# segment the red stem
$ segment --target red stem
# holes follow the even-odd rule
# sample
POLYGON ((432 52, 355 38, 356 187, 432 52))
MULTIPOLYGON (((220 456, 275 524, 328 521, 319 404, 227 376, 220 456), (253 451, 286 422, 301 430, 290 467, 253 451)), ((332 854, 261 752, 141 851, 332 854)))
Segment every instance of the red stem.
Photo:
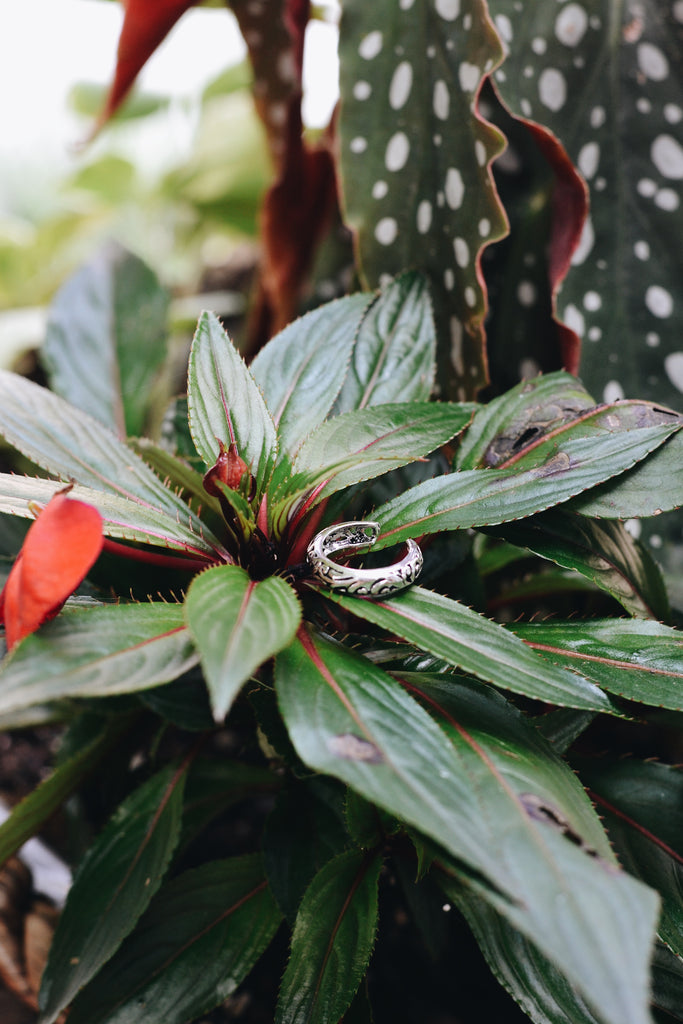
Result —
POLYGON ((203 559, 191 557, 167 555, 153 552, 143 549, 133 548, 105 537, 103 545, 103 550, 113 554, 122 556, 129 559, 173 569, 179 569, 190 572, 203 570, 213 561, 209 558, 203 559))

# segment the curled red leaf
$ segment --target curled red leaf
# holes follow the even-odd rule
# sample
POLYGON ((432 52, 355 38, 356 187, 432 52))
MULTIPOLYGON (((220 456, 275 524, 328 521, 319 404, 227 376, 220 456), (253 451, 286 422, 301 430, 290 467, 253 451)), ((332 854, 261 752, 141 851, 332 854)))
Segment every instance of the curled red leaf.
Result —
POLYGON ((53 496, 30 528, 0 596, 0 623, 4 623, 8 651, 58 613, 67 599, 79 585, 97 559, 103 546, 102 516, 93 506, 68 497, 64 490, 53 496))

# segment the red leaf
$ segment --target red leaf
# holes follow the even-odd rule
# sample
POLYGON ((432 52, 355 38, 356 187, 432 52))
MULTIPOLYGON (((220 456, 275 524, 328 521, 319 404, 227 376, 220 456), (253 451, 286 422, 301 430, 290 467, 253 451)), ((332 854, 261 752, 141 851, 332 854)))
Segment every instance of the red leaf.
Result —
POLYGON ((144 64, 186 10, 195 5, 195 0, 126 0, 124 20, 118 45, 115 75, 105 105, 94 128, 93 135, 109 120, 124 100, 144 64))
POLYGON ((68 498, 67 493, 63 491, 53 496, 30 528, 0 596, 0 622, 4 623, 8 650, 58 613, 64 603, 83 580, 99 555, 103 544, 102 519, 97 509, 83 502, 68 498))

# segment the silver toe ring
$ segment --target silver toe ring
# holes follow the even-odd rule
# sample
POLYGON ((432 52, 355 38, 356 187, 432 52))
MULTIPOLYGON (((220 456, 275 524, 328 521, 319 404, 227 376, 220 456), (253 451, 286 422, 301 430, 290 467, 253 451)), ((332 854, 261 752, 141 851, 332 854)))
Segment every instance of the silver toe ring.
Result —
POLYGON ((413 584, 420 573, 423 565, 422 551, 413 539, 406 540, 408 549, 406 555, 399 561, 391 565, 375 569, 359 569, 342 566, 332 560, 329 556, 337 551, 368 547, 374 543, 379 533, 379 524, 371 521, 354 521, 343 523, 321 530, 307 546, 307 559, 318 581, 338 592, 364 597, 382 597, 402 590, 413 584))

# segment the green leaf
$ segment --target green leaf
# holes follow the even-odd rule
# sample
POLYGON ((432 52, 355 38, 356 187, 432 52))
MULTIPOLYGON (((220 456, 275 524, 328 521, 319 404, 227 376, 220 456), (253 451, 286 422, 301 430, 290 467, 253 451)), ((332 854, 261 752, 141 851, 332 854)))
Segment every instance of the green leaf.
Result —
POLYGON ((507 524, 491 531, 512 543, 528 549, 563 566, 577 571, 613 596, 633 616, 666 619, 669 613, 666 591, 659 569, 647 550, 632 537, 622 523, 592 520, 567 513, 561 509, 550 511, 522 522, 507 524))
MULTIPOLYGON (((204 524, 195 518, 186 505, 181 519, 178 513, 173 517, 166 509, 151 508, 148 504, 85 487, 75 486, 70 492, 70 497, 83 501, 97 508, 103 519, 103 531, 105 535, 182 551, 205 561, 222 556, 229 557, 222 545, 204 524), (192 523, 199 523, 193 530, 192 523)), ((4 474, 0 474, 0 513, 33 519, 32 503, 46 504, 55 493, 65 488, 62 482, 4 474)))
MULTIPOLYGON (((652 964, 653 1005, 669 1013, 674 1020, 682 1021, 683 993, 683 958, 677 956, 661 943, 657 943, 655 947, 652 964)), ((660 1018, 666 1023, 670 1018, 660 1018)))
POLYGON ((154 776, 127 798, 92 845, 79 867, 56 930, 40 990, 41 1024, 51 1024, 79 991, 113 955, 123 940, 132 930, 160 885, 179 836, 185 770, 171 766, 154 776))
POLYGON ((163 485, 147 465, 109 430, 92 417, 67 403, 56 395, 24 378, 6 371, 0 371, 0 435, 35 463, 54 475, 118 498, 125 498, 145 508, 167 513, 175 520, 180 519, 201 538, 202 524, 181 499, 163 485))
POLYGON ((678 766, 624 759, 617 762, 601 760, 592 762, 581 760, 580 772, 604 820, 614 847, 624 868, 659 892, 662 898, 662 909, 658 929, 659 937, 679 956, 683 956, 683 786, 683 773, 678 766))
POLYGON ((571 507, 583 515, 610 518, 641 518, 678 508, 683 504, 683 434, 679 432, 670 438, 659 448, 654 451, 626 476, 613 480, 574 500, 571 507))
POLYGON ((328 861, 348 845, 348 838, 343 818, 342 788, 336 781, 323 777, 314 778, 303 781, 292 779, 278 795, 274 806, 267 820, 264 835, 264 859, 270 887, 281 909, 293 927, 302 897, 313 877, 328 861))
MULTIPOLYGON (((616 1024, 621 1020, 648 1021, 648 969, 657 909, 656 895, 616 868, 614 858, 598 817, 572 772, 530 726, 525 717, 493 691, 476 683, 417 673, 403 677, 411 692, 423 697, 463 759, 463 767, 480 793, 483 818, 491 822, 487 846, 500 857, 501 865, 511 864, 517 886, 516 899, 481 884, 476 875, 471 877, 471 886, 516 929, 522 931, 568 980, 573 990, 585 999, 602 1022, 616 1024), (528 819, 519 821, 520 808, 528 819)), ((447 894, 457 896, 459 889, 446 885, 447 894)))
POLYGON ((605 619, 556 623, 515 624, 510 627, 517 636, 557 667, 568 668, 610 692, 630 700, 683 711, 683 658, 683 634, 679 631, 654 621, 605 619))
POLYGON ((205 673, 215 719, 222 722, 241 687, 261 664, 276 654, 292 640, 301 620, 301 610, 296 594, 283 578, 272 576, 260 582, 253 582, 245 570, 237 566, 216 566, 197 576, 190 586, 185 605, 187 622, 196 643, 205 673))
POLYGON ((608 697, 596 686, 563 669, 554 672, 538 657, 519 643, 503 627, 450 598, 414 586, 386 600, 367 600, 326 592, 326 596, 356 616, 371 622, 444 660, 449 664, 503 688, 555 704, 610 712, 611 703, 608 697))
POLYGON ((220 759, 208 758, 196 758, 190 766, 186 783, 180 846, 181 850, 200 835, 206 826, 232 806, 250 798, 268 797, 280 789, 282 781, 270 768, 229 759, 221 755, 220 759))
POLYGON ((489 162, 502 151, 503 137, 477 114, 477 97, 484 78, 502 58, 502 49, 482 0, 440 4, 404 3, 398 10, 393 0, 377 0, 372 4, 351 0, 345 4, 340 29, 341 87, 340 130, 342 195, 346 223, 354 231, 361 272, 370 285, 377 285, 385 274, 397 274, 409 267, 419 267, 429 274, 439 335, 439 366, 451 397, 465 398, 486 383, 483 331, 486 300, 478 265, 483 247, 506 234, 506 221, 492 184, 489 162))
POLYGON ((559 315, 583 336, 580 370, 587 385, 609 401, 619 395, 635 395, 673 403, 680 399, 681 386, 683 309, 680 300, 679 240, 683 231, 678 110, 683 108, 683 86, 678 72, 683 54, 680 8, 647 0, 639 8, 617 9, 607 0, 589 5, 553 5, 541 0, 526 0, 521 8, 512 0, 490 0, 491 16, 509 44, 507 60, 494 75, 497 90, 514 114, 537 121, 555 133, 590 188, 590 216, 560 296, 559 315))
POLYGON ((478 409, 458 449, 456 456, 456 467, 460 470, 494 467, 531 442, 537 440, 562 424, 571 422, 596 404, 577 378, 566 372, 561 371, 538 376, 531 380, 525 380, 510 390, 478 409))
POLYGON ((42 351, 51 388, 72 404, 103 423, 123 438, 143 431, 148 410, 150 391, 166 355, 166 326, 169 298, 156 276, 142 261, 117 245, 109 244, 62 286, 50 308, 46 338, 42 351))
POLYGON ((449 895, 466 919, 493 974, 535 1024, 602 1024, 603 1017, 596 1017, 568 979, 543 954, 538 947, 512 926, 483 899, 465 885, 461 887, 451 883, 448 890, 449 895))
POLYGON ((335 775, 366 797, 429 836, 470 868, 482 895, 517 928, 532 936, 586 997, 598 1002, 608 1024, 645 1024, 647 1018, 647 967, 656 917, 656 895, 617 869, 598 818, 574 775, 531 728, 521 714, 488 688, 443 677, 410 676, 408 684, 413 693, 423 695, 439 718, 438 724, 388 675, 341 646, 300 634, 302 640, 277 657, 276 686, 282 712, 299 755, 312 768, 335 775))
POLYGON ((310 432, 322 422, 329 411, 344 381, 354 341, 363 315, 372 299, 369 293, 350 296, 324 305, 288 325, 260 351, 251 365, 253 376, 262 391, 277 427, 283 450, 292 455, 310 432))
POLYGON ((162 603, 81 607, 65 607, 59 616, 22 641, 3 661, 0 668, 0 714, 65 698, 88 697, 104 697, 146 689, 172 680, 196 664, 198 659, 189 631, 184 627, 182 606, 162 603))
POLYGON ((355 483, 372 478, 425 456, 448 441, 468 423, 472 409, 467 406, 436 403, 411 402, 378 406, 349 412, 321 424, 302 444, 293 463, 292 476, 285 486, 285 493, 294 493, 303 487, 330 478, 318 496, 318 500, 355 483))
POLYGON ((130 725, 130 718, 121 716, 104 727, 102 731, 76 753, 58 765, 49 777, 45 779, 27 796, 14 807, 9 816, 0 826, 0 865, 4 863, 26 841, 38 832, 43 825, 91 772, 93 768, 116 742, 130 725))
POLYGON ((353 349, 347 375, 335 407, 336 414, 380 404, 403 401, 426 401, 430 398, 434 382, 436 347, 436 338, 427 279, 416 272, 404 273, 387 285, 363 318, 353 349))
POLYGON ((515 465, 508 468, 464 471, 426 481, 415 486, 379 508, 373 514, 383 527, 375 546, 377 550, 405 539, 423 534, 497 524, 532 515, 565 501, 613 476, 623 473, 665 441, 677 426, 663 425, 632 429, 626 432, 564 440, 560 448, 543 463, 530 469, 515 465))
POLYGON ((190 429, 197 450, 208 467, 215 465, 220 453, 220 441, 227 446, 235 442, 239 454, 248 466, 256 480, 257 494, 261 494, 274 464, 277 448, 275 426, 260 391, 247 367, 214 314, 206 312, 200 317, 191 350, 188 371, 188 401, 190 429))
POLYGON ((338 1021, 348 1008, 366 970, 374 943, 377 924, 378 902, 377 889, 382 857, 353 850, 343 853, 328 862, 314 878, 303 899, 293 933, 290 958, 283 978, 275 1020, 277 1024, 297 1024, 338 1021))
POLYGON ((175 490, 184 492, 184 494, 198 499, 203 509, 208 508, 220 515, 220 504, 217 498, 206 491, 203 484, 203 474, 199 472, 184 458, 173 454, 164 447, 145 437, 129 439, 129 445, 154 471, 157 475, 175 490))
POLYGON ((163 887, 128 941, 77 999, 71 1011, 70 1024, 185 1024, 217 1006, 232 994, 268 946, 280 922, 280 914, 264 880, 260 858, 254 855, 209 863, 184 873, 163 887))

